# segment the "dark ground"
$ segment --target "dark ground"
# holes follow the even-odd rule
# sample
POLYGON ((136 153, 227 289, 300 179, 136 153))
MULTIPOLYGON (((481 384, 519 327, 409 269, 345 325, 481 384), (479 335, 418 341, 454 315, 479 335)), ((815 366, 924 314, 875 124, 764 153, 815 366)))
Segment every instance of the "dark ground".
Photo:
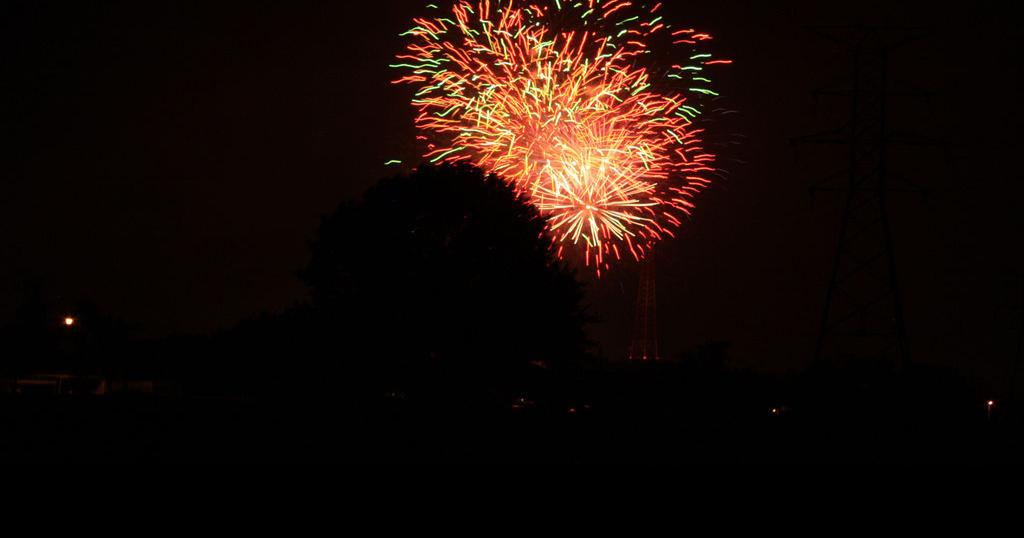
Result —
MULTIPOLYGON (((301 397, 236 399, 162 395, 112 396, 0 396, 0 460, 11 462, 280 462, 284 463, 427 462, 812 463, 1021 463, 1024 456, 1020 424, 1005 416, 1001 407, 988 420, 982 405, 954 404, 934 409, 924 389, 905 399, 892 396, 900 389, 866 388, 822 390, 816 395, 789 388, 796 402, 774 403, 772 389, 747 381, 686 384, 670 398, 657 386, 636 381, 647 374, 633 372, 634 389, 623 384, 603 385, 595 375, 574 400, 532 402, 509 398, 507 404, 466 405, 453 396, 442 401, 435 398, 367 396, 315 400, 301 397), (599 389, 604 396, 583 395, 599 389)), ((890 387, 910 385, 900 381, 890 387)))

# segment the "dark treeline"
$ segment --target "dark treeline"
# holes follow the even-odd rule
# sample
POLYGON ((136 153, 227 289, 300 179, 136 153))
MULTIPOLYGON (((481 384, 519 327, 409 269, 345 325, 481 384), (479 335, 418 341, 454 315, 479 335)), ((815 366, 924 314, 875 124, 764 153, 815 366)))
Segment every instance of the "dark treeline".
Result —
POLYGON ((2 330, 11 351, 0 364, 4 387, 5 440, 0 453, 23 458, 262 461, 266 460, 587 461, 787 461, 1015 459, 1020 444, 1009 400, 989 410, 976 385, 951 371, 912 365, 897 372, 885 366, 822 366, 775 377, 734 368, 727 342, 712 342, 659 363, 627 363, 596 357, 585 336, 587 318, 583 290, 571 270, 552 256, 539 213, 501 180, 468 166, 422 167, 414 173, 380 181, 358 201, 344 204, 324 219, 311 245, 312 259, 300 276, 310 290, 309 300, 282 313, 265 315, 216 334, 136 339, 132 328, 86 304, 47 304, 38 286, 27 286, 16 321, 2 330), (106 382, 102 397, 93 387, 42 399, 16 394, 26 388, 15 381, 41 374, 64 374, 106 382), (74 315, 74 325, 60 323, 65 315, 74 315))

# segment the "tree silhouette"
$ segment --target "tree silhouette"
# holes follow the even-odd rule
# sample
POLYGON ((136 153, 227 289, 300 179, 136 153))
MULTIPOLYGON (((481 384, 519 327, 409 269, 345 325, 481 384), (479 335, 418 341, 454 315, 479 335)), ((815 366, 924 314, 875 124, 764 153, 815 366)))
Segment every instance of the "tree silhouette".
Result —
POLYGON ((344 205, 323 220, 312 248, 312 259, 302 276, 312 292, 314 308, 344 351, 356 354, 355 360, 371 360, 392 365, 433 363, 458 366, 459 371, 527 364, 557 364, 560 360, 579 357, 585 350, 580 286, 572 273, 555 259, 544 231, 545 223, 537 210, 504 181, 469 165, 423 166, 410 174, 383 180, 369 190, 359 203, 344 205))

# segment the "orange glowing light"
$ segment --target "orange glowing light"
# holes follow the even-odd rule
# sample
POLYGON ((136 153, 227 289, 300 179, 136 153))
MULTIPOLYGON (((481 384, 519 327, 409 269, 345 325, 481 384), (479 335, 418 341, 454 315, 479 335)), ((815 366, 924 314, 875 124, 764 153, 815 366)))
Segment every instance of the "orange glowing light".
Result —
POLYGON ((73 326, 76 322, 76 320, 72 317, 65 317, 63 321, 65 326, 69 327, 73 326))

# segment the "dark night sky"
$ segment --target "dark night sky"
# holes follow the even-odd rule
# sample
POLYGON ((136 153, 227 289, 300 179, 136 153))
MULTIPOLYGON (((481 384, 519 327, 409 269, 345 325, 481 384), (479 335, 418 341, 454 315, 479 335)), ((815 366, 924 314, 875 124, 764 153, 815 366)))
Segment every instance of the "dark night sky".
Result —
MULTIPOLYGON (((8 1, 2 9, 5 151, 0 152, 0 320, 10 319, 22 283, 33 277, 64 299, 86 297, 151 334, 214 330, 263 311, 279 310, 304 297, 294 273, 306 261, 306 245, 321 215, 394 170, 382 166, 391 157, 415 162, 408 89, 390 86, 389 61, 422 1, 374 2, 71 2, 8 1)), ((893 104, 897 126, 950 141, 953 167, 935 149, 900 150, 895 169, 930 189, 930 197, 896 196, 892 202, 899 271, 905 290, 911 349, 916 359, 953 366, 994 380, 1003 372, 1015 346, 1022 273, 1020 171, 1020 29, 999 2, 965 3, 953 10, 922 2, 666 2, 672 20, 713 32, 719 54, 737 60, 716 82, 730 107, 742 112, 727 125, 747 140, 721 157, 731 176, 700 197, 696 216, 658 258, 662 340, 670 355, 710 339, 729 340, 742 363, 772 371, 804 364, 811 352, 838 227, 839 198, 822 195, 812 204, 806 188, 814 179, 833 170, 843 159, 806 150, 796 160, 789 139, 834 125, 844 110, 839 103, 815 105, 810 92, 841 73, 842 60, 802 28, 812 24, 878 23, 929 27, 932 35, 894 58, 895 77, 939 93, 930 101, 893 104)), ((627 267, 591 286, 593 312, 607 320, 593 329, 606 354, 622 355, 628 335, 636 273, 627 267)))

